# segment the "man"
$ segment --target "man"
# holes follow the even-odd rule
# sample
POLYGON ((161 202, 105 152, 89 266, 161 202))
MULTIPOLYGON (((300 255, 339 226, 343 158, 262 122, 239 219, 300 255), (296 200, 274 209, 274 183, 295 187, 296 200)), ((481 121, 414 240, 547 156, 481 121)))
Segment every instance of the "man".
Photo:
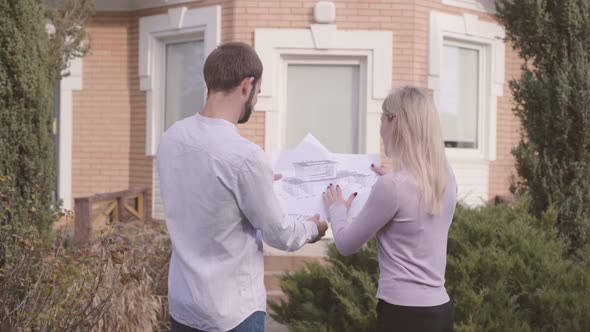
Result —
POLYGON ((266 300, 262 247, 255 241, 258 229, 266 243, 278 249, 289 251, 297 250, 305 244, 319 240, 327 229, 327 223, 319 221, 318 215, 306 221, 292 221, 285 219, 273 190, 273 174, 267 158, 260 147, 240 136, 236 124, 247 122, 257 101, 263 67, 255 51, 248 45, 241 43, 226 43, 215 49, 208 57, 204 66, 204 77, 208 90, 207 101, 201 113, 177 122, 162 137, 157 156, 158 170, 167 226, 173 247, 169 273, 169 304, 172 324, 171 331, 264 331, 266 300))

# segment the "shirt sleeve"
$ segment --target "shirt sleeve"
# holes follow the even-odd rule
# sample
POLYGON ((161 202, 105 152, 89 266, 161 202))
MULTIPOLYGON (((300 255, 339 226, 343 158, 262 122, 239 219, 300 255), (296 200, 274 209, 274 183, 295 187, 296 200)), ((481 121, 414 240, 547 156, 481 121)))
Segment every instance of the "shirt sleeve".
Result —
POLYGON ((329 207, 328 212, 336 246, 339 252, 345 256, 352 255, 357 251, 366 243, 383 227, 392 220, 398 210, 398 206, 396 188, 394 180, 385 176, 381 176, 373 187, 367 202, 359 214, 350 224, 347 222, 348 216, 348 212, 346 206, 341 202, 333 204, 329 207))
POLYGON ((251 155, 244 163, 240 169, 238 174, 236 198, 239 208, 255 229, 260 230, 263 238, 266 243, 275 248, 286 251, 294 251, 300 248, 308 242, 316 238, 318 233, 316 224, 308 220, 298 221, 289 219, 282 213, 280 205, 273 188, 273 175, 272 170, 263 152, 259 150, 251 155))

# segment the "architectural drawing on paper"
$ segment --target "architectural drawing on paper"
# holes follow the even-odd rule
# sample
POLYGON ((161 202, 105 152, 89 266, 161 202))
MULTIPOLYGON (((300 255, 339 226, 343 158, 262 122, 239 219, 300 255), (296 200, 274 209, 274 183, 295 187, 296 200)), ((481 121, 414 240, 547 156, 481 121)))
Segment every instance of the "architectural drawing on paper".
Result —
POLYGON ((294 177, 285 178, 282 182, 282 186, 283 190, 295 198, 299 198, 321 194, 329 184, 344 186, 353 185, 364 187, 370 187, 374 182, 374 175, 344 170, 337 170, 338 163, 330 160, 316 160, 314 161, 306 161, 293 163, 295 173, 294 177))

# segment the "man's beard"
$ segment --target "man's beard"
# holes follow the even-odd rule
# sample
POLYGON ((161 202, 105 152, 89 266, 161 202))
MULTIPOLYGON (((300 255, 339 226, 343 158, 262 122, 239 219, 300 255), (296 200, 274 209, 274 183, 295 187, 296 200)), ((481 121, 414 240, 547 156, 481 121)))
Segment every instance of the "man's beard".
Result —
POLYGON ((240 124, 246 123, 249 119, 252 113, 253 109, 252 100, 256 91, 256 83, 257 79, 252 80, 252 86, 249 97, 245 104, 244 105, 243 109, 242 114, 238 122, 240 124))
POLYGON ((252 103, 250 98, 244 105, 243 109, 242 114, 238 122, 240 124, 246 123, 249 119, 252 113, 253 107, 252 103))

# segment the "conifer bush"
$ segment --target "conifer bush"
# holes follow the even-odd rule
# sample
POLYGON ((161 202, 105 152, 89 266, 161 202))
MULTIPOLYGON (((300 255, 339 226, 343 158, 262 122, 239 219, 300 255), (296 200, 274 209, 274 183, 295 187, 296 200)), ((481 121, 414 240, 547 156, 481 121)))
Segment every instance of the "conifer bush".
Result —
MULTIPOLYGON (((469 209, 458 206, 449 234, 446 279, 446 287, 454 306, 456 331, 590 331, 590 248, 584 247, 585 254, 567 256, 567 241, 558 236, 553 225, 556 221, 557 211, 549 210, 539 220, 529 212, 530 198, 521 198, 515 206, 488 206, 478 209, 469 209)), ((378 269, 375 241, 371 241, 356 254, 349 257, 340 256, 332 244, 329 250, 329 265, 309 264, 307 268, 284 276, 280 286, 289 299, 270 305, 274 319, 289 326, 292 331, 371 331, 376 319, 376 297, 378 269)))
POLYGON ((83 27, 84 20, 94 12, 94 0, 66 1, 66 5, 56 9, 47 8, 45 2, 40 0, 0 0, 0 176, 9 176, 13 181, 14 191, 6 194, 12 196, 14 221, 34 221, 37 228, 43 233, 48 233, 53 220, 52 213, 58 202, 53 201, 52 193, 55 189, 56 173, 52 139, 54 114, 53 105, 53 95, 54 89, 70 60, 74 57, 83 55, 86 49, 81 42, 85 35, 83 27), (47 29, 47 23, 53 24, 53 29, 47 29), (34 209, 23 208, 33 203, 34 209))
POLYGON ((532 213, 539 217, 551 206, 557 209, 557 227, 569 240, 570 254, 588 243, 590 239, 590 0, 497 0, 498 19, 506 26, 507 37, 523 60, 521 78, 509 82, 515 104, 514 112, 521 122, 523 131, 520 142, 513 152, 519 177, 513 189, 516 193, 529 195, 532 199, 530 207, 532 213))

